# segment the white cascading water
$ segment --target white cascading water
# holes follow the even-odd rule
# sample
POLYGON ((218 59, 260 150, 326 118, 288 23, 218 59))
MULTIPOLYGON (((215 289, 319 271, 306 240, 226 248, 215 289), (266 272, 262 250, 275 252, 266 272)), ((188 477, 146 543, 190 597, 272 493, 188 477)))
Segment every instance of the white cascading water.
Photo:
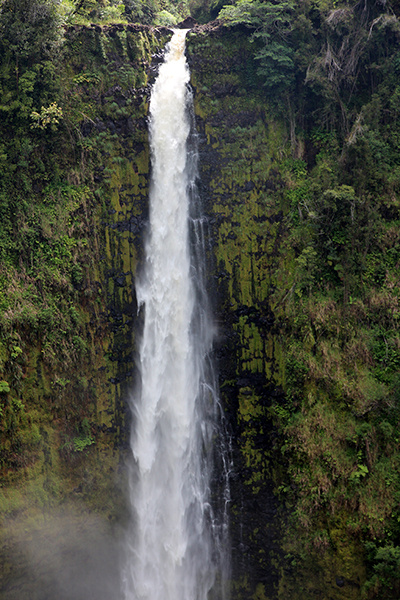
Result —
MULTIPOLYGON (((197 153, 189 148, 191 96, 188 85, 190 76, 184 53, 186 30, 179 30, 174 33, 152 91, 150 103, 150 142, 152 161, 152 178, 150 192, 150 229, 143 276, 136 289, 139 306, 145 306, 144 328, 140 351, 141 390, 132 402, 133 428, 131 443, 135 464, 130 481, 130 494, 134 523, 127 540, 126 561, 123 577, 124 600, 206 600, 215 583, 216 573, 222 578, 221 541, 226 532, 226 514, 219 525, 210 503, 210 482, 213 471, 218 406, 209 358, 212 338, 211 326, 207 315, 202 268, 197 259, 198 249, 190 255, 190 246, 200 245, 203 231, 201 218, 194 217, 190 202, 195 186, 197 153)), ((227 487, 223 484, 224 503, 228 502, 227 487)), ((220 583, 218 596, 225 596, 220 583)))

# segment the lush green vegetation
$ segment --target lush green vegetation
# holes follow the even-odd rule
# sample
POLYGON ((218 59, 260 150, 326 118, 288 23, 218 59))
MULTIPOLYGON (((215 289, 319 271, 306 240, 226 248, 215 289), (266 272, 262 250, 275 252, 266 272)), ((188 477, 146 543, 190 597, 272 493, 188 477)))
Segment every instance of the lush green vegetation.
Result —
POLYGON ((285 404, 275 404, 269 409, 280 434, 276 447, 285 465, 277 480, 279 495, 293 512, 290 539, 297 530, 301 543, 291 545, 290 561, 304 566, 308 547, 323 553, 336 546, 331 532, 339 527, 344 535, 364 543, 370 578, 362 589, 363 597, 397 598, 399 593, 400 499, 399 441, 400 437, 400 346, 399 325, 400 209, 399 84, 400 28, 397 4, 353 3, 275 3, 241 0, 222 9, 219 16, 230 27, 245 25, 254 43, 258 73, 279 114, 285 113, 293 156, 284 160, 279 168, 285 181, 286 223, 288 236, 281 250, 283 257, 294 253, 294 267, 283 289, 276 289, 273 300, 280 323, 280 336, 286 349, 285 404))
MULTIPOLYGON (((51 0, 5 0, 0 7, 0 128, 2 141, 0 147, 0 471, 5 480, 21 469, 35 464, 51 431, 53 448, 67 461, 93 444, 95 431, 101 433, 97 412, 105 398, 105 388, 93 372, 107 361, 112 371, 114 337, 108 331, 107 296, 110 292, 101 273, 106 264, 104 254, 104 228, 99 224, 114 189, 118 185, 117 172, 129 173, 130 185, 145 187, 143 175, 148 169, 142 127, 133 124, 147 113, 143 93, 138 92, 147 81, 141 61, 151 55, 152 47, 158 48, 155 36, 125 34, 115 38, 94 30, 85 38, 80 27, 65 35, 65 5, 51 0), (123 147, 123 131, 118 136, 115 123, 124 131, 129 120, 136 132, 123 147), (142 153, 133 150, 134 142, 141 145, 142 153)), ((124 257, 122 272, 132 268, 129 255, 124 257)), ((120 299, 113 298, 114 307, 120 299)))
POLYGON ((23 45, 33 28, 41 29, 44 34, 47 27, 60 31, 60 25, 88 24, 93 23, 107 25, 107 24, 132 22, 144 24, 165 25, 173 25, 189 16, 196 6, 196 0, 48 0, 38 0, 34 2, 29 0, 23 0, 19 3, 15 0, 2 0, 0 4, 4 22, 8 19, 10 32, 13 36, 18 32, 21 38, 20 46, 23 45), (21 15, 16 20, 15 15, 21 15))
MULTIPOLYGON (((286 141, 274 154, 275 192, 264 193, 263 200, 282 208, 284 232, 274 266, 279 282, 268 297, 283 358, 278 386, 283 393, 267 409, 244 387, 238 419, 243 430, 243 451, 255 473, 264 460, 264 448, 252 448, 269 415, 277 431, 272 450, 267 451, 277 495, 290 516, 286 539, 286 563, 297 578, 307 567, 309 556, 327 555, 339 546, 337 531, 364 553, 369 575, 360 593, 366 598, 398 599, 400 575, 400 338, 399 334, 400 258, 400 28, 398 3, 305 2, 244 0, 229 5, 166 0, 3 0, 0 4, 0 169, 0 468, 5 478, 32 464, 46 446, 48 415, 57 423, 58 439, 52 442, 65 462, 77 460, 94 446, 100 429, 95 423, 96 390, 88 372, 97 360, 94 339, 101 343, 101 312, 105 310, 105 293, 99 282, 100 247, 98 223, 107 197, 131 179, 144 188, 143 132, 136 129, 127 140, 111 126, 96 126, 114 117, 122 123, 145 116, 143 57, 151 58, 151 36, 132 35, 123 27, 112 39, 90 26, 82 36, 80 26, 135 22, 158 25, 174 24, 191 13, 203 20, 218 14, 230 32, 249 37, 253 51, 244 67, 248 89, 270 104, 272 117, 285 125, 286 141), (70 376, 79 366, 79 377, 70 376)), ((225 86, 224 111, 235 105, 244 122, 228 128, 225 151, 233 152, 238 140, 250 147, 233 174, 242 185, 250 155, 256 163, 259 146, 265 144, 261 111, 254 123, 246 124, 246 111, 255 110, 244 93, 231 100, 228 91, 244 84, 239 75, 224 72, 223 58, 215 56, 221 86, 225 86)), ((204 91, 213 118, 213 107, 211 74, 204 91)), ((257 183, 271 167, 260 163, 257 183)), ((258 489, 266 471, 252 474, 258 489)), ((273 146, 273 131, 267 142, 273 146)))

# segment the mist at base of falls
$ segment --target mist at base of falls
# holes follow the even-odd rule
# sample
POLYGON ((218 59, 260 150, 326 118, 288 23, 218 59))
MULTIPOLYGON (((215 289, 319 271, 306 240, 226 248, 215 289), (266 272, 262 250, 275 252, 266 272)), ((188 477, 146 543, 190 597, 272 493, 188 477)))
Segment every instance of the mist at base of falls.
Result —
POLYGON ((4 576, 12 565, 12 578, 4 586, 0 585, 0 600, 120 600, 120 563, 122 559, 122 532, 113 524, 107 524, 102 516, 89 511, 83 516, 81 511, 68 505, 61 508, 47 510, 42 519, 19 521, 18 516, 14 521, 12 533, 9 538, 7 559, 10 565, 0 562, 4 576))

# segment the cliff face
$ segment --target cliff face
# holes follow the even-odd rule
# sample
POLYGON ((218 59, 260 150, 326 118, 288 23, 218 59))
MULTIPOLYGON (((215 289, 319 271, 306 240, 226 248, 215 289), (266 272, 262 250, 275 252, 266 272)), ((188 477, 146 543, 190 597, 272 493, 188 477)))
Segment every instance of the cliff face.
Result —
POLYGON ((234 444, 234 476, 232 480, 232 530, 234 589, 239 596, 273 597, 278 577, 270 559, 279 551, 280 533, 276 522, 277 505, 272 492, 269 456, 274 435, 267 413, 272 397, 278 398, 282 393, 282 377, 281 348, 270 303, 270 293, 276 282, 276 267, 278 260, 278 249, 284 235, 283 214, 280 204, 282 183, 274 166, 279 145, 285 146, 283 125, 270 118, 267 103, 258 90, 254 71, 251 44, 241 31, 231 34, 218 30, 208 35, 189 35, 188 52, 195 95, 195 109, 199 134, 201 192, 211 224, 211 267, 210 287, 214 292, 214 304, 216 308, 217 354, 222 398, 234 444))
MULTIPOLYGON (((281 301, 291 291, 296 264, 294 251, 288 242, 288 215, 291 208, 287 200, 287 163, 293 160, 290 133, 283 118, 273 113, 254 71, 252 48, 248 38, 240 31, 228 33, 218 29, 214 34, 189 36, 188 47, 195 97, 195 108, 200 139, 200 161, 202 193, 210 220, 212 246, 210 287, 216 288, 215 299, 218 333, 217 350, 220 373, 221 393, 234 441, 234 477, 232 481, 232 525, 234 592, 238 597, 273 598, 307 598, 316 593, 329 594, 330 598, 357 598, 365 575, 361 550, 348 539, 341 548, 327 549, 322 555, 308 547, 309 557, 303 556, 300 570, 294 569, 296 558, 290 555, 296 543, 288 523, 289 513, 275 495, 286 466, 286 458, 276 451, 281 444, 280 433, 273 425, 274 407, 285 407, 287 349, 291 342, 283 327, 281 301), (340 584, 343 578, 347 583, 345 589, 340 584)), ((305 538, 299 552, 303 553, 308 544, 305 538)), ((338 526, 337 537, 345 535, 338 526)))
MULTIPOLYGON (((398 367, 398 212, 395 144, 397 92, 388 90, 384 79, 359 99, 364 129, 354 129, 351 143, 338 131, 313 125, 319 102, 322 113, 326 106, 314 87, 309 93, 299 84, 298 105, 291 95, 267 100, 254 60, 254 48, 246 31, 210 25, 188 34, 187 51, 191 70, 200 155, 200 186, 209 229, 209 291, 215 308, 216 346, 221 395, 232 444, 234 467, 231 483, 232 597, 260 599, 361 598, 361 589, 368 577, 367 597, 395 597, 371 575, 395 571, 397 544, 397 390, 394 377, 398 367), (385 167, 375 169, 371 155, 375 147, 385 157, 385 167), (308 101, 312 115, 298 116, 308 101)), ((17 81, 8 65, 15 59, 4 50, 2 149, 3 178, 1 190, 2 230, 0 374, 1 495, 0 598, 110 598, 118 583, 118 538, 127 518, 124 465, 129 428, 127 401, 135 383, 136 334, 140 329, 133 284, 142 255, 147 213, 149 159, 146 124, 149 83, 170 32, 137 26, 69 29, 56 74, 44 60, 26 63, 17 81), (7 97, 12 110, 3 111, 7 97)))
POLYGON ((290 243, 290 214, 293 209, 287 192, 296 185, 288 171, 297 160, 290 137, 290 122, 268 102, 262 89, 262 80, 255 74, 252 45, 242 30, 228 32, 218 29, 206 35, 189 35, 188 47, 200 144, 200 176, 203 196, 210 221, 212 246, 210 289, 214 291, 218 332, 217 347, 221 392, 233 441, 234 467, 231 508, 234 597, 277 598, 358 598, 365 576, 362 548, 346 534, 343 524, 336 521, 330 533, 336 544, 321 550, 308 539, 315 533, 311 527, 296 539, 297 516, 292 513, 290 502, 284 503, 278 494, 287 484, 285 480, 288 461, 281 449, 283 441, 282 430, 274 426, 277 413, 287 410, 288 351, 293 341, 288 334, 285 300, 293 294, 297 267, 295 250, 290 243))
MULTIPOLYGON (((59 598, 108 598, 119 585, 117 531, 126 517, 123 459, 129 435, 127 399, 135 381, 135 338, 137 309, 133 284, 146 226, 149 161, 146 124, 148 84, 152 56, 163 48, 171 32, 153 32, 141 27, 122 28, 78 28, 69 30, 58 65, 60 81, 53 82, 62 115, 59 125, 30 129, 30 121, 16 112, 2 128, 8 163, 2 190, 9 200, 9 228, 2 234, 7 240, 17 235, 18 247, 6 253, 2 264, 1 371, 1 474, 1 598, 59 598), (28 146, 26 160, 11 147, 28 146)), ((32 88, 34 102, 41 90, 32 88)))
POLYGON ((273 97, 264 90, 265 74, 254 67, 254 50, 245 31, 238 28, 188 36, 188 44, 200 136, 202 189, 212 226, 212 287, 216 296, 221 393, 233 435, 235 472, 232 484, 232 519, 234 595, 257 598, 326 598, 397 597, 398 581, 394 568, 399 532, 396 524, 398 479, 396 435, 398 424, 398 283, 395 276, 399 265, 398 208, 398 148, 392 136, 398 124, 392 111, 395 90, 388 91, 390 69, 399 41, 388 32, 386 57, 380 55, 378 39, 356 58, 362 65, 374 55, 383 75, 372 85, 360 75, 353 80, 354 105, 344 82, 338 82, 331 72, 319 72, 317 57, 306 72, 297 74, 296 89, 273 97), (388 163, 369 162, 375 143, 382 143, 388 163), (340 105, 349 121, 333 115, 340 105), (323 115, 332 119, 329 127, 323 115))

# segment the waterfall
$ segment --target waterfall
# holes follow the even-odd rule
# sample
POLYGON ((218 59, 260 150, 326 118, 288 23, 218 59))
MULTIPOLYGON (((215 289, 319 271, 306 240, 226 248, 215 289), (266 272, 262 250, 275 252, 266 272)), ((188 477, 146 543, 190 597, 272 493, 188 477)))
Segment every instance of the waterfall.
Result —
MULTIPOLYGON (((132 400, 133 426, 131 441, 134 465, 130 479, 130 498, 134 522, 127 541, 123 586, 124 600, 206 600, 225 567, 223 538, 226 534, 227 470, 222 478, 222 517, 218 518, 210 489, 219 437, 217 425, 219 407, 210 355, 213 335, 204 284, 204 247, 205 225, 196 204, 197 150, 191 134, 191 95, 189 87, 189 71, 184 54, 186 30, 174 31, 151 94, 149 131, 152 162, 152 176, 150 190, 150 229, 146 247, 146 259, 142 275, 136 287, 139 306, 144 307, 144 327, 140 350, 141 388, 132 400)), ((217 595, 224 597, 221 584, 217 595)))

